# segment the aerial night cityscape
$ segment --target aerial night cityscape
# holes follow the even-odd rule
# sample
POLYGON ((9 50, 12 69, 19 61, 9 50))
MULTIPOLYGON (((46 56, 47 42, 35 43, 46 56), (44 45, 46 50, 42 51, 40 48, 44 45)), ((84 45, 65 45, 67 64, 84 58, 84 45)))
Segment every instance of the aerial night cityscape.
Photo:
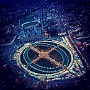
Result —
POLYGON ((90 0, 0 0, 0 90, 90 90, 90 0))

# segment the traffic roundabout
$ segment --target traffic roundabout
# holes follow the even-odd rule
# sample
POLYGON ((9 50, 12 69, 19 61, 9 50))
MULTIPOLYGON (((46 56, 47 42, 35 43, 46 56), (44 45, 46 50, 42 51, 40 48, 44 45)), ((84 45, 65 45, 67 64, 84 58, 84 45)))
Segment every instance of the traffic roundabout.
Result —
POLYGON ((40 80, 46 81, 55 80, 60 80, 60 76, 64 76, 62 75, 66 74, 71 71, 72 72, 71 68, 73 67, 73 64, 75 64, 74 59, 73 53, 70 51, 70 47, 69 49, 68 46, 60 42, 56 41, 36 41, 38 42, 31 43, 27 43, 25 44, 17 50, 14 56, 14 59, 18 60, 17 61, 18 66, 22 67, 26 72, 28 72, 29 75, 40 80))

